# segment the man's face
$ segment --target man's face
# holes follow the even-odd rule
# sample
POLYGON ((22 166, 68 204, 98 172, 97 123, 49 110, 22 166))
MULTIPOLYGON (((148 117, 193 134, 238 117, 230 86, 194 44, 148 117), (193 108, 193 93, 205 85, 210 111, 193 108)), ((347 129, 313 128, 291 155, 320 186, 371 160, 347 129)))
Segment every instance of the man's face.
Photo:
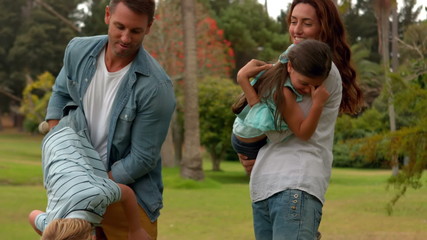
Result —
POLYGON ((114 57, 129 58, 133 57, 137 52, 141 46, 142 43, 145 36, 149 33, 152 21, 149 21, 148 16, 135 13, 124 4, 121 2, 117 4, 113 12, 107 5, 105 16, 105 22, 108 26, 108 33, 109 39, 107 52, 110 50, 114 57))

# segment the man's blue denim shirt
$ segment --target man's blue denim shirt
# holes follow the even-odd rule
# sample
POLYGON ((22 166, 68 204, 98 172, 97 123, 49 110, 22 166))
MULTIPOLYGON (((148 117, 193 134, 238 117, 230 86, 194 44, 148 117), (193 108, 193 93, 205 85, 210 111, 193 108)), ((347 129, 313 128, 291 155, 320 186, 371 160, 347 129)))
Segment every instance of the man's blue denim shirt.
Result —
MULTIPOLYGON (((128 185, 134 190, 139 203, 146 211, 153 222, 159 215, 159 211, 163 206, 162 202, 163 182, 162 184, 160 150, 168 131, 170 120, 176 104, 172 82, 158 62, 141 47, 128 72, 124 77, 118 91, 112 108, 107 147, 108 155, 108 171, 112 171, 113 178, 116 182, 128 185)), ((83 97, 96 70, 98 56, 107 43, 108 39, 106 35, 90 37, 80 37, 72 39, 65 50, 64 64, 55 82, 52 95, 49 102, 46 119, 58 119, 62 118, 62 112, 67 103, 73 102, 82 109, 83 97)), ((83 116, 78 121, 87 121, 83 116)))

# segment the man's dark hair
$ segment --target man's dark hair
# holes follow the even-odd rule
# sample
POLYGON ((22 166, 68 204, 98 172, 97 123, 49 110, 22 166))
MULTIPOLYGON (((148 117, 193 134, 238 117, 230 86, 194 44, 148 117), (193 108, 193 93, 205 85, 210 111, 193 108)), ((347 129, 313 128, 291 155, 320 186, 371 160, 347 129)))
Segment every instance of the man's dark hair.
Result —
POLYGON ((109 4, 110 10, 113 13, 117 5, 121 2, 134 12, 138 14, 144 14, 148 16, 149 22, 150 24, 154 19, 155 5, 155 1, 153 0, 111 0, 109 4))

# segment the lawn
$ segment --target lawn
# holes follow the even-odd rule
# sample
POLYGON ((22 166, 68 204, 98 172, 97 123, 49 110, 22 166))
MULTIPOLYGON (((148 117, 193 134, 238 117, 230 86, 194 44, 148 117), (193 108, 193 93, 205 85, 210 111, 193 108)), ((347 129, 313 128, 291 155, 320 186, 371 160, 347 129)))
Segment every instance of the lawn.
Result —
MULTIPOLYGON (((427 239, 427 177, 424 173, 422 188, 417 190, 409 189, 406 195, 397 203, 392 216, 388 216, 385 207, 393 195, 392 191, 386 191, 386 182, 391 171, 379 170, 333 169, 330 187, 327 193, 320 230, 325 240, 382 240, 418 240, 427 239)), ((253 240, 251 208, 248 189, 248 179, 238 162, 223 162, 221 172, 206 171, 206 181, 199 183, 179 179, 179 169, 164 169, 165 190, 164 195, 164 205, 159 222, 159 240, 207 240, 212 239, 253 240)), ((40 136, 2 132, 0 136, 0 240, 15 240, 38 239, 25 218, 31 209, 44 209, 46 202, 45 192, 41 184, 42 178, 40 159, 40 136)), ((210 168, 211 164, 205 161, 205 169, 210 168)))

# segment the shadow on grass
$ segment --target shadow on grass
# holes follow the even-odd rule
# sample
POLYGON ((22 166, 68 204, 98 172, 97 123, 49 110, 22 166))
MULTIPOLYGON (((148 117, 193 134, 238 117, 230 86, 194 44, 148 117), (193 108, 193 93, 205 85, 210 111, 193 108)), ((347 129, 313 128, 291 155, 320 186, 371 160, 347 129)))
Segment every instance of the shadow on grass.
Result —
POLYGON ((197 181, 189 179, 182 179, 179 172, 179 168, 163 168, 163 180, 165 187, 168 187, 178 189, 189 189, 212 188, 220 188, 224 184, 248 184, 250 178, 242 171, 217 171, 205 170, 205 179, 201 181, 197 181))
POLYGON ((220 183, 225 184, 248 184, 249 182, 249 176, 247 176, 245 172, 241 171, 242 172, 230 171, 205 171, 207 177, 208 177, 220 183))

